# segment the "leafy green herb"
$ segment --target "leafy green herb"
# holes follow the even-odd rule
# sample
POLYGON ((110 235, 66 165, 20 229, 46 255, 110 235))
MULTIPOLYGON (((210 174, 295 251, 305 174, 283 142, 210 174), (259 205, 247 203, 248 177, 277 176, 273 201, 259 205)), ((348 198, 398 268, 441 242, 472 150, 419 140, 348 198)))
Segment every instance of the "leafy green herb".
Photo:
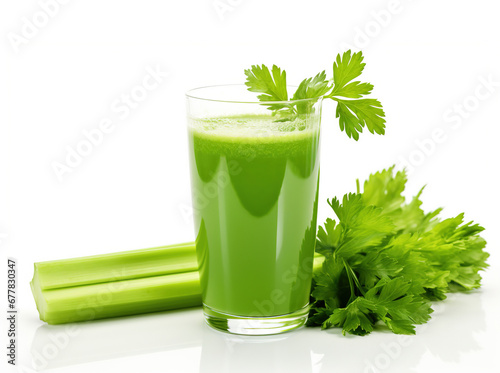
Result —
POLYGON ((385 134, 385 114, 381 104, 378 100, 364 97, 370 94, 373 88, 371 84, 353 80, 360 76, 365 66, 364 58, 361 52, 353 53, 349 50, 342 55, 338 55, 333 65, 333 84, 327 79, 326 72, 322 71, 312 78, 303 79, 288 103, 288 97, 285 71, 274 65, 271 70, 265 65, 254 65, 244 73, 247 77, 246 84, 249 91, 262 93, 256 97, 261 101, 283 101, 265 104, 281 121, 291 120, 298 115, 310 114, 314 109, 314 105, 320 97, 332 99, 337 103, 336 116, 339 120, 340 129, 355 140, 359 140, 359 135, 365 126, 372 133, 385 134))
POLYGON ((293 96, 291 100, 304 100, 304 101, 296 103, 297 109, 297 114, 306 114, 311 112, 313 104, 315 103, 315 100, 308 100, 311 98, 318 98, 324 95, 331 90, 332 86, 331 86, 326 78, 326 73, 327 72, 323 71, 317 74, 314 78, 308 78, 303 80, 298 87, 293 96))
MULTIPOLYGON (((259 66, 254 64, 251 69, 244 71, 247 78, 246 84, 249 91, 263 93, 256 97, 261 101, 288 101, 288 97, 286 79, 286 72, 275 65, 273 65, 271 71, 266 65, 259 66)), ((279 111, 281 115, 284 111, 288 115, 296 114, 296 111, 291 104, 276 103, 272 104, 268 104, 268 109, 272 110, 275 116, 279 111)))
MULTIPOLYGON (((365 335, 373 331, 376 323, 380 321, 396 334, 414 334, 415 325, 422 324, 429 320, 432 310, 430 301, 446 299, 446 292, 471 290, 480 287, 481 277, 478 272, 487 267, 486 260, 489 255, 484 250, 486 243, 479 234, 484 228, 471 222, 464 223, 463 214, 444 220, 438 218, 441 209, 425 214, 421 207, 421 191, 407 204, 402 194, 407 180, 404 172, 394 173, 393 167, 371 175, 364 185, 362 194, 358 191, 347 195, 340 201, 335 198, 329 202, 338 220, 327 219, 323 227, 319 227, 316 251, 325 256, 322 269, 314 273, 312 296, 313 303, 308 325, 320 325, 324 328, 341 327, 344 334, 365 335)), ((340 82, 344 82, 348 77, 339 77, 340 82)), ((353 69, 352 75, 358 73, 353 69)))

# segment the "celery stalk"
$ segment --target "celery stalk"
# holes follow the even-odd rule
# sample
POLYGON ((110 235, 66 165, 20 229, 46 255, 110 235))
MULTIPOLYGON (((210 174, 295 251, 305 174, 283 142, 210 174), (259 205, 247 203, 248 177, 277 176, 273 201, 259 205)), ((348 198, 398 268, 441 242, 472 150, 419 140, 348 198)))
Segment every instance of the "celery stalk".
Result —
POLYGON ((106 318, 197 306, 201 305, 201 293, 198 272, 189 272, 112 282, 49 290, 41 290, 32 283, 32 289, 40 315, 40 319, 50 324, 57 324, 106 318))
MULTIPOLYGON (((36 263, 33 279, 30 284, 41 320, 51 324, 58 324, 153 312, 197 306, 201 306, 201 290, 197 269, 196 252, 194 242, 161 247, 78 258, 36 263)), ((314 270, 320 268, 324 258, 316 253, 314 260, 314 270)))
POLYGON ((197 270, 197 264, 195 244, 191 242, 189 243, 113 253, 69 259, 35 263, 35 276, 38 275, 39 286, 43 290, 54 289, 132 279, 193 271, 197 270))

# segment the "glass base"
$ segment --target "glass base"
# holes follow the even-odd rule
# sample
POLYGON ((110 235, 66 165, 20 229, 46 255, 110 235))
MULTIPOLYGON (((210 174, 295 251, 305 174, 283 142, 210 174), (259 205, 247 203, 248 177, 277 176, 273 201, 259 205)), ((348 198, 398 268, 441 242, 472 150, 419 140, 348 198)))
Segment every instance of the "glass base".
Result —
POLYGON ((309 310, 309 305, 295 312, 283 315, 264 317, 246 317, 227 314, 214 310, 207 306, 203 305, 205 319, 208 325, 217 330, 233 334, 244 335, 271 335, 291 331, 304 325, 307 321, 309 310))

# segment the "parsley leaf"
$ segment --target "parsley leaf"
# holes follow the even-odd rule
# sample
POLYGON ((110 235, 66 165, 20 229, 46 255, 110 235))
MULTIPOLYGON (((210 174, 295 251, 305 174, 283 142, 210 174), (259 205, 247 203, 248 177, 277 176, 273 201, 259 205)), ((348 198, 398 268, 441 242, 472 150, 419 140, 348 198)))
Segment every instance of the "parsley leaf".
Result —
POLYGON ((374 325, 374 319, 371 315, 375 306, 372 302, 362 297, 358 297, 344 308, 338 308, 334 310, 330 317, 323 322, 322 327, 324 329, 335 327, 342 327, 343 334, 349 333, 357 335, 365 335, 373 331, 374 325))
POLYGON ((370 300, 375 304, 374 311, 379 319, 383 321, 395 334, 415 334, 414 329, 414 324, 421 324, 427 322, 430 318, 431 308, 429 302, 422 297, 414 294, 409 291, 412 283, 401 276, 389 280, 385 279, 380 280, 378 284, 369 290, 365 295, 366 299, 370 300))
POLYGON ((442 209, 438 209, 426 214, 420 207, 422 203, 420 197, 424 188, 415 196, 409 204, 405 204, 405 198, 402 194, 405 188, 407 180, 405 172, 401 171, 394 174, 394 166, 371 175, 364 183, 363 190, 363 199, 367 205, 374 205, 382 208, 385 215, 389 215, 398 230, 406 232, 411 232, 424 231, 433 225, 435 221, 433 219, 442 209))
POLYGON ((345 87, 347 83, 360 76, 366 64, 362 62, 364 58, 361 52, 356 53, 352 54, 351 50, 347 50, 341 57, 339 53, 333 66, 334 80, 335 87, 334 92, 345 87))
MULTIPOLYGON (((271 71, 264 65, 252 65, 250 69, 245 70, 245 74, 247 77, 246 84, 248 91, 262 93, 256 97, 261 101, 287 101, 288 99, 286 76, 286 72, 281 70, 278 66, 273 65, 271 71)), ((291 105, 285 104, 269 104, 268 109, 274 111, 274 115, 277 111, 285 109, 290 113, 292 110, 291 105)))
POLYGON ((327 218, 323 228, 321 225, 318 229, 316 249, 317 252, 326 256, 332 255, 334 250, 336 250, 342 235, 343 230, 341 226, 334 220, 327 218))
POLYGON ((291 100, 304 100, 306 101, 296 103, 297 109, 297 114, 306 114, 312 111, 312 107, 316 100, 306 100, 313 98, 318 98, 324 95, 330 91, 332 87, 326 77, 326 71, 321 71, 323 72, 317 74, 314 78, 308 78, 303 80, 298 87, 293 96, 291 100))
POLYGON ((348 49, 342 56, 338 55, 333 66, 333 74, 334 86, 332 92, 327 97, 337 101, 337 107, 336 116, 339 120, 340 128, 345 131, 348 136, 358 140, 359 136, 365 125, 371 133, 385 134, 385 114, 379 101, 375 99, 367 99, 362 97, 371 93, 373 85, 352 80, 360 76, 366 64, 362 62, 364 58, 361 52, 353 53, 348 49), (345 98, 351 98, 347 101, 345 98))
POLYGON ((330 97, 337 101, 337 109, 336 116, 339 120, 341 130, 345 130, 346 134, 356 140, 359 140, 359 135, 365 125, 371 133, 385 134, 385 114, 379 101, 375 99, 369 99, 347 100, 330 97))
POLYGON ((372 205, 368 206, 364 204, 361 194, 348 194, 343 197, 342 204, 335 198, 329 203, 339 219, 339 223, 343 229, 342 239, 335 250, 335 254, 346 258, 367 248, 381 243, 382 240, 385 236, 393 231, 394 227, 390 219, 383 216, 382 209, 372 205))
POLYGON ((346 298, 349 290, 349 284, 347 276, 346 278, 345 268, 342 262, 333 257, 328 257, 323 263, 322 268, 323 270, 317 274, 314 279, 316 285, 311 295, 318 301, 323 301, 328 308, 334 309, 341 306, 347 302, 348 298, 346 298), (340 291, 341 288, 344 291, 340 291))
POLYGON ((298 100, 303 99, 314 98, 319 97, 327 93, 332 87, 326 78, 326 72, 322 71, 313 78, 304 79, 300 84, 293 96, 291 100, 298 100))

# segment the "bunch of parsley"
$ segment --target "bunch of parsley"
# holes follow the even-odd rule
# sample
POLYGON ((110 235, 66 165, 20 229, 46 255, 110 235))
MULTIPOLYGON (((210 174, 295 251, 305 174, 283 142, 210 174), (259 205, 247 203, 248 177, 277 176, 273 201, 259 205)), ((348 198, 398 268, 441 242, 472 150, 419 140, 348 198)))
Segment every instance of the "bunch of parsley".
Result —
POLYGON ((264 65, 252 65, 251 69, 245 70, 246 84, 250 92, 262 93, 256 97, 281 121, 291 120, 298 116, 310 114, 314 109, 314 103, 321 97, 334 100, 337 104, 336 115, 339 120, 340 129, 345 132, 351 138, 358 140, 359 136, 365 126, 372 133, 383 135, 385 131, 385 115, 381 103, 376 99, 363 97, 370 94, 373 88, 372 84, 353 80, 360 76, 365 66, 364 59, 362 52, 353 53, 349 50, 342 55, 338 55, 333 65, 333 79, 328 80, 324 71, 311 78, 304 79, 297 88, 293 96, 289 97, 287 90, 286 72, 274 64, 271 69, 264 65))
POLYGON ((308 325, 320 325, 324 328, 341 327, 343 334, 365 335, 373 331, 376 322, 384 322, 389 329, 398 334, 414 334, 415 325, 429 321, 432 310, 430 301, 446 299, 446 292, 471 290, 480 287, 481 278, 478 272, 487 267, 486 260, 490 255, 483 250, 487 242, 478 235, 484 228, 471 222, 464 223, 463 214, 442 221, 438 216, 442 209, 426 213, 422 210, 420 197, 423 189, 407 204, 402 194, 407 180, 405 172, 394 173, 393 167, 371 175, 364 185, 362 194, 357 182, 357 193, 346 194, 341 201, 335 198, 328 201, 338 220, 327 219, 323 227, 319 228, 316 251, 324 255, 325 259, 321 270, 315 272, 311 298, 312 306, 308 325))

